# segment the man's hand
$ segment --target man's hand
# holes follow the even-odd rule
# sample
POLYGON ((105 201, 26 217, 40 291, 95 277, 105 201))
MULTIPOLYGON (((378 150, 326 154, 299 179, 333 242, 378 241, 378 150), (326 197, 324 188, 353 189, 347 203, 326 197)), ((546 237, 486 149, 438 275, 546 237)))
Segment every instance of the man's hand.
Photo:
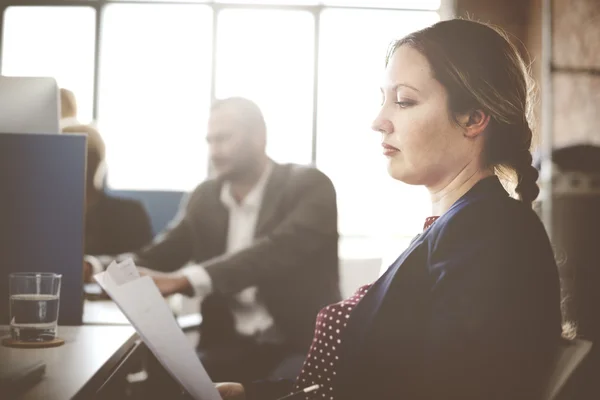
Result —
POLYGON ((138 267, 138 271, 141 276, 150 276, 163 296, 166 297, 175 294, 182 294, 188 296, 193 296, 193 289, 190 283, 186 277, 154 271, 142 267, 138 267))
POLYGON ((153 280, 163 296, 167 297, 173 294, 183 294, 187 296, 193 295, 193 291, 190 283, 186 277, 178 277, 156 276, 152 276, 153 280))
POLYGON ((221 396, 223 400, 245 400, 245 392, 244 388, 241 384, 237 383, 217 383, 216 388, 221 396))

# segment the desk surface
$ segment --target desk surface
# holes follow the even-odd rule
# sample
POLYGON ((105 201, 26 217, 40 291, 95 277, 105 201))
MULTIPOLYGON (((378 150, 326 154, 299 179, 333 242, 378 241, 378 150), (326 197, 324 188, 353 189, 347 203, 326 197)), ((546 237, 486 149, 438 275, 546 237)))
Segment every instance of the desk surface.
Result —
MULTIPOLYGON (((86 300, 84 306, 83 323, 86 325, 121 325, 130 326, 129 322, 125 316, 118 307, 112 300, 93 300, 95 301, 86 300)), ((177 316, 177 321, 180 327, 185 330, 192 329, 200 325, 202 318, 199 313, 177 316)))
POLYGON ((9 363, 13 360, 39 360, 46 363, 46 373, 44 378, 21 397, 22 400, 62 400, 71 399, 89 389, 89 385, 99 382, 98 386, 107 379, 111 371, 135 345, 137 337, 132 327, 126 326, 87 326, 69 327, 59 326, 59 336, 65 340, 65 344, 60 347, 44 349, 22 349, 8 348, 0 345, 0 360, 9 363))
POLYGON ((115 303, 111 300, 86 300, 84 304, 83 323, 86 325, 130 325, 130 323, 115 303))

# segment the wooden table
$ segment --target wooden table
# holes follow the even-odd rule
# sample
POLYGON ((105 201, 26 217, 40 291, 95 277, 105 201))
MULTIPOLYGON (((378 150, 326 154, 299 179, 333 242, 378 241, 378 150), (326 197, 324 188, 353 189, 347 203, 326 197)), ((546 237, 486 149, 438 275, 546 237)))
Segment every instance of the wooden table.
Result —
POLYGON ((0 346, 0 361, 9 363, 13 360, 23 360, 42 361, 46 363, 46 372, 44 378, 37 384, 22 395, 21 400, 53 400, 86 399, 93 398, 107 386, 125 362, 140 345, 137 335, 131 326, 85 326, 69 327, 59 326, 59 336, 65 340, 65 344, 59 347, 44 349, 19 349, 0 346))
MULTIPOLYGON (((84 302, 84 325, 73 327, 59 326, 58 336, 65 340, 65 344, 59 347, 44 349, 22 349, 8 348, 0 345, 0 362, 9 364, 12 360, 35 361, 43 361, 47 365, 44 379, 22 395, 18 400, 58 400, 100 398, 109 399, 122 392, 129 373, 136 372, 139 365, 140 356, 147 351, 127 319, 113 301, 107 300, 96 300, 84 302)), ((188 332, 188 337, 195 343, 198 337, 194 336, 201 321, 199 313, 177 317, 179 325, 188 332)), ((0 325, 0 337, 8 335, 8 327, 0 325)))

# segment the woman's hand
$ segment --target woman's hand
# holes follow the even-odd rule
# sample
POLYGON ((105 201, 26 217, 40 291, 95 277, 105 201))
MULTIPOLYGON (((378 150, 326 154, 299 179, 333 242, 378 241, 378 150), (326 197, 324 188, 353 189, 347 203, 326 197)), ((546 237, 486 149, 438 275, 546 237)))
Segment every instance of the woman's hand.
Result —
POLYGON ((245 393, 244 388, 241 384, 237 383, 216 383, 216 388, 221 396, 223 400, 245 400, 245 393))

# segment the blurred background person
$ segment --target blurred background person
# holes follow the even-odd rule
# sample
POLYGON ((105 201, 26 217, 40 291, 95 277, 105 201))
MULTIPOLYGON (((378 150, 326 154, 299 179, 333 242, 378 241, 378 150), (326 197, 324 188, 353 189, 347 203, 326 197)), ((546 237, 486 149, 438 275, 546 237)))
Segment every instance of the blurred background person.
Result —
POLYGON ((71 125, 62 129, 62 133, 82 133, 87 135, 86 201, 85 208, 85 254, 92 255, 108 254, 113 255, 138 250, 152 240, 153 234, 149 218, 142 204, 134 200, 115 197, 106 193, 104 185, 105 145, 98 131, 93 127, 86 125, 71 125))
POLYGON ((61 129, 70 126, 79 125, 83 125, 78 121, 77 114, 77 102, 75 96, 73 92, 64 88, 60 88, 60 105, 61 109, 60 116, 60 125, 61 129))

